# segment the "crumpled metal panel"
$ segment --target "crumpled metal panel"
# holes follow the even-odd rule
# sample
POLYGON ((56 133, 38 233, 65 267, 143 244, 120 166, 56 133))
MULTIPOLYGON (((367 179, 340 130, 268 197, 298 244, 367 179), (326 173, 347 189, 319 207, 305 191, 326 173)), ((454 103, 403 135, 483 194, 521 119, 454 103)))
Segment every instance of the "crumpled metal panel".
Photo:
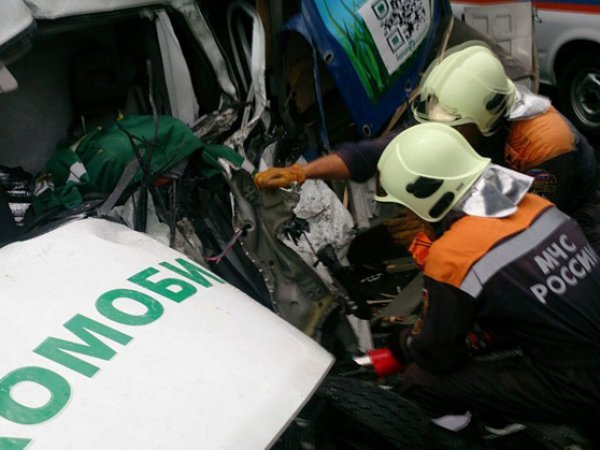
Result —
POLYGON ((348 210, 337 197, 336 193, 321 180, 307 180, 301 187, 298 203, 294 209, 294 214, 297 218, 305 220, 309 225, 309 229, 295 242, 288 237, 282 239, 284 243, 297 252, 305 262, 314 268, 324 282, 333 290, 334 287, 329 270, 322 264, 317 264, 318 259, 315 252, 327 245, 332 245, 339 260, 345 260, 351 242, 355 236, 354 222, 348 210))
POLYGON ((333 296, 316 272, 294 251, 277 238, 285 224, 289 222, 294 207, 299 200, 296 194, 282 190, 257 190, 250 175, 244 171, 237 171, 232 173, 230 185, 235 199, 237 227, 245 227, 246 235, 241 242, 246 253, 262 274, 270 293, 274 310, 287 321, 307 334, 316 338, 320 331, 320 326, 335 306, 333 296))

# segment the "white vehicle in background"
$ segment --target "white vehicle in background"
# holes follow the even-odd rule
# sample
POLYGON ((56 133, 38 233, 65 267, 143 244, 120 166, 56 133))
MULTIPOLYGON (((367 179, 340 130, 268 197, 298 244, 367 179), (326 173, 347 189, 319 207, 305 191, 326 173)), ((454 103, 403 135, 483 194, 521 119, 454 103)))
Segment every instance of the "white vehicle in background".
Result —
MULTIPOLYGON (((557 88, 561 111, 566 114, 577 128, 589 135, 600 136, 600 2, 593 0, 584 0, 554 1, 542 0, 506 2, 482 0, 452 0, 452 8, 456 17, 469 22, 473 10, 498 7, 504 8, 530 6, 533 17, 535 43, 537 47, 539 82, 557 88)), ((507 15, 498 22, 508 30, 515 29, 507 15)), ((473 25, 480 31, 485 31, 476 25, 490 26, 481 22, 473 25)))
POLYGON ((539 70, 541 82, 557 87, 562 110, 582 132, 597 136, 600 135, 600 3, 596 1, 575 1, 553 2, 538 0, 533 2, 537 45, 539 57, 539 70))

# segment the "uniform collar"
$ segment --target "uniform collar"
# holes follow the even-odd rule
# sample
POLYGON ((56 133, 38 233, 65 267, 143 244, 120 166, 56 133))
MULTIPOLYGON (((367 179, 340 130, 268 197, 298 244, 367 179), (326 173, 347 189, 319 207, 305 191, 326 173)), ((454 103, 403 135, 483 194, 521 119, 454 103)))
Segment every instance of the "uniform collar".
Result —
POLYGON ((523 120, 537 116, 547 111, 551 105, 550 100, 546 97, 535 94, 525 87, 515 83, 516 88, 515 95, 515 101, 508 117, 509 121, 523 120))
POLYGON ((500 218, 512 215, 517 209, 518 205, 527 193, 533 181, 532 177, 523 174, 497 165, 491 164, 462 200, 452 209, 457 212, 461 212, 471 216, 500 218))

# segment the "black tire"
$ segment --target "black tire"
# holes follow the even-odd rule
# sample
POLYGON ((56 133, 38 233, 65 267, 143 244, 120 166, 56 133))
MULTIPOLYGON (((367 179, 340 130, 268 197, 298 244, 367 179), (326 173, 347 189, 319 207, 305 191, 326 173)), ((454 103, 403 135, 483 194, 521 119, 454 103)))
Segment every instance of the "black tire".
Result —
POLYGON ((586 52, 573 57, 559 75, 558 80, 559 97, 562 110, 579 130, 589 136, 600 137, 600 60, 596 54, 586 52))
POLYGON ((419 407, 402 397, 363 380, 341 377, 329 376, 320 387, 317 395, 327 402, 327 429, 329 433, 335 432, 335 438, 339 444, 349 444, 346 448, 397 449, 404 448, 418 449, 425 447, 425 442, 430 426, 430 420, 419 407), (367 435, 373 442, 361 442, 367 435), (358 443, 362 446, 349 446, 358 443))
POLYGON ((362 380, 337 376, 328 376, 300 415, 300 421, 296 420, 296 425, 290 427, 274 449, 294 449, 315 448, 319 450, 360 450, 419 449, 426 448, 425 442, 430 428, 430 422, 421 409, 409 401, 394 393, 362 380))

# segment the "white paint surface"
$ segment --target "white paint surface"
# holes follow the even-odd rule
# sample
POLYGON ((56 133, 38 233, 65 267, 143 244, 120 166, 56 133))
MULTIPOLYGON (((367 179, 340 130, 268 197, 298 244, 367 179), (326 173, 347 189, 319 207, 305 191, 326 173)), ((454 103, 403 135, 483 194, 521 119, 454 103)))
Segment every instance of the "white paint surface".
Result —
MULTIPOLYGON (((332 357, 308 337, 230 285, 213 283, 212 287, 204 288, 190 281, 199 290, 180 304, 130 282, 128 278, 152 266, 161 272, 150 279, 183 278, 158 264, 165 261, 177 265, 175 260, 184 256, 145 235, 114 223, 97 219, 86 219, 72 222, 44 235, 0 249, 0 338, 3 343, 0 361, 0 377, 25 366, 37 366, 52 370, 66 379, 71 387, 70 401, 56 416, 46 422, 34 425, 19 425, 0 416, 0 436, 33 439, 26 449, 266 449, 307 400, 332 363, 332 357), (99 371, 90 378, 33 352, 48 336, 81 343, 78 337, 62 326, 77 313, 133 337, 129 344, 123 345, 100 335, 96 335, 117 353, 112 359, 104 360, 76 353, 72 355, 98 367, 99 371), (162 315, 153 322, 142 326, 122 325, 100 314, 95 305, 98 297, 115 289, 130 289, 150 295, 164 307, 162 315)), ((22 383, 13 389, 13 397, 29 405, 44 405, 48 394, 29 383, 22 383)), ((132 313, 144 312, 137 309, 121 308, 132 313)))

